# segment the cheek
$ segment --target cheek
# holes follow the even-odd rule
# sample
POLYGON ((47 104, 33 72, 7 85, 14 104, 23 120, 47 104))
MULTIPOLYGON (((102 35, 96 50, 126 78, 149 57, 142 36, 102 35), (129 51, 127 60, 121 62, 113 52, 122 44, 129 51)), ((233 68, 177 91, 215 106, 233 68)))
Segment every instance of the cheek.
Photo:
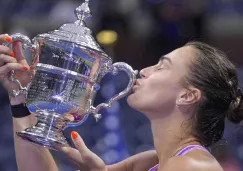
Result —
POLYGON ((134 93, 128 97, 128 104, 132 107, 140 111, 140 112, 153 111, 158 111, 165 110, 169 108, 173 107, 176 98, 176 94, 177 90, 174 88, 176 87, 170 84, 174 84, 168 80, 167 81, 159 80, 160 81, 154 80, 147 80, 146 84, 144 84, 144 86, 139 89, 134 93))
POLYGON ((140 89, 137 89, 137 91, 129 96, 127 100, 129 105, 134 108, 141 112, 151 111, 154 110, 158 110, 164 107, 164 105, 168 100, 169 99, 165 98, 166 94, 168 94, 164 89, 159 86, 145 85, 147 86, 140 87, 140 89))
POLYGON ((145 87, 144 86, 145 90, 146 99, 144 99, 144 105, 148 106, 146 107, 157 108, 164 108, 167 103, 171 101, 170 98, 171 95, 173 95, 169 92, 171 92, 171 86, 167 85, 166 83, 164 84, 159 83, 155 84, 152 84, 152 83, 145 87))
POLYGON ((144 87, 143 92, 148 95, 147 96, 150 102, 155 101, 163 99, 169 95, 171 91, 171 84, 169 80, 168 79, 164 79, 160 78, 162 79, 151 80, 153 79, 149 80, 148 80, 147 84, 144 87))

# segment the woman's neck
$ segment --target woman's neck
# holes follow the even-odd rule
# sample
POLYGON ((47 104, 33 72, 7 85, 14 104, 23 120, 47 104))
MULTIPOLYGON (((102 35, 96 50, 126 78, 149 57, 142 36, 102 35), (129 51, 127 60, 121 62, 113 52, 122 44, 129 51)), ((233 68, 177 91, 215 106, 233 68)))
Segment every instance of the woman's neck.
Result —
POLYGON ((183 124, 186 124, 184 119, 177 115, 176 117, 171 116, 166 118, 159 119, 157 118, 153 120, 154 119, 151 119, 151 123, 152 131, 154 139, 154 145, 157 152, 159 158, 160 164, 161 165, 167 160, 173 156, 175 156, 177 152, 188 145, 195 144, 200 144, 198 140, 194 137, 187 134, 186 128, 188 128, 189 127, 183 124))

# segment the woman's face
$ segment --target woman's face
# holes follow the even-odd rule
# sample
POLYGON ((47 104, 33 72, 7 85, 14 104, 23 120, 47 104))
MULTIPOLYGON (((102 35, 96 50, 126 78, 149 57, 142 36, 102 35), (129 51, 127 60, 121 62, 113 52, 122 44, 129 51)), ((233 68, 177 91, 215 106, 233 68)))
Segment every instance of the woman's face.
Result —
POLYGON ((140 71, 141 80, 139 78, 133 88, 133 92, 128 98, 128 104, 137 110, 146 114, 166 113, 170 113, 174 108, 176 104, 176 101, 179 97, 181 92, 184 88, 182 83, 183 77, 187 74, 190 63, 196 51, 190 46, 186 46, 175 50, 168 54, 162 57, 156 65, 145 68, 140 71))

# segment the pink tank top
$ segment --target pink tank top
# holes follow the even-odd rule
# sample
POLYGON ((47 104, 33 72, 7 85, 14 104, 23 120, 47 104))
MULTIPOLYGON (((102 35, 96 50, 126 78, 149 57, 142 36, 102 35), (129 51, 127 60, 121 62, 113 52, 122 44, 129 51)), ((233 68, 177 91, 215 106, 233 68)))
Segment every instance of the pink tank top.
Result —
MULTIPOLYGON (((178 152, 177 152, 175 156, 183 156, 187 154, 189 152, 193 150, 202 150, 210 154, 208 150, 205 148, 199 145, 191 145, 187 146, 178 152)), ((156 165, 147 171, 157 171, 159 167, 159 164, 156 165)))

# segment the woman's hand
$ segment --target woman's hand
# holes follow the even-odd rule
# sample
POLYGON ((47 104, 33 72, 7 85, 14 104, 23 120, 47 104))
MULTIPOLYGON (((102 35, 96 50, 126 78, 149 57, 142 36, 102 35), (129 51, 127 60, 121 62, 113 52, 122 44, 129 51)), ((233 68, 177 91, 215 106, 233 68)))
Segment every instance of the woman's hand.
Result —
POLYGON ((59 149, 58 150, 64 153, 77 167, 81 171, 108 171, 105 164, 102 160, 102 159, 98 157, 98 156, 88 149, 82 139, 78 133, 73 131, 71 134, 71 136, 75 146, 78 149, 74 149, 70 147, 62 147, 59 149))
MULTIPOLYGON (((9 79, 10 73, 13 69, 15 72, 15 78, 19 80, 21 82, 22 86, 26 86, 30 81, 33 74, 33 73, 30 69, 29 71, 29 66, 26 60, 22 51, 22 43, 20 42, 13 42, 12 44, 13 50, 7 47, 2 45, 2 43, 7 42, 9 43, 12 42, 12 38, 6 34, 2 34, 1 36, 0 34, 0 80, 11 96, 12 91, 18 88, 18 84, 11 82, 9 79)), ((11 104, 15 104, 24 103, 26 99, 23 95, 20 95, 12 99, 10 95, 10 98, 11 104)))

